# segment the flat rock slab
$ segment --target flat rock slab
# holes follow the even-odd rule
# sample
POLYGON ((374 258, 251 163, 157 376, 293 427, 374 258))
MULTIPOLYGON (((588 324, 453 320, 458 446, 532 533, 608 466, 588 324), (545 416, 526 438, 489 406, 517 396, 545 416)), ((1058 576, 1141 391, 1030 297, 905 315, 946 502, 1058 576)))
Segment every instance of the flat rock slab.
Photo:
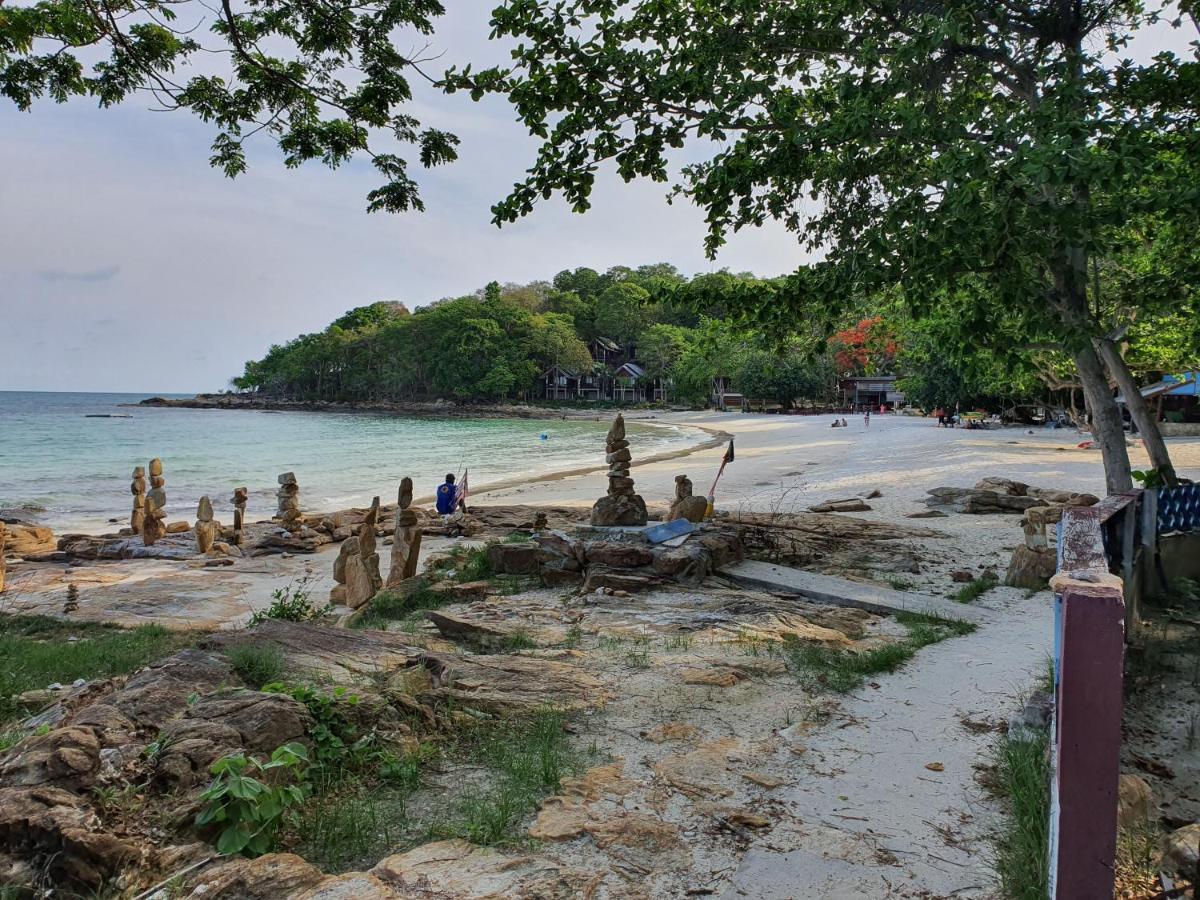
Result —
POLYGON ((931 614, 978 624, 993 621, 995 617, 988 610, 925 595, 899 591, 884 587, 801 570, 769 563, 748 560, 724 568, 718 573, 741 585, 776 592, 797 594, 814 601, 835 605, 855 607, 886 615, 904 612, 931 614))

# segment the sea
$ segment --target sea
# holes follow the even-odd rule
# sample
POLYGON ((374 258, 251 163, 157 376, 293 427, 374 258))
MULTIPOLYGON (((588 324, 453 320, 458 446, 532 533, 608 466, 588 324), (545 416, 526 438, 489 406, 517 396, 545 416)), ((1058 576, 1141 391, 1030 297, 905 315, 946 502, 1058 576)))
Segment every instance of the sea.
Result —
MULTIPOLYGON (((143 398, 170 394, 22 392, 0 391, 0 508, 62 532, 105 532, 128 523, 131 505, 130 484, 133 468, 161 457, 166 481, 168 520, 193 520, 199 498, 208 494, 219 519, 231 520, 233 488, 249 487, 248 519, 267 518, 274 512, 278 474, 294 470, 300 487, 302 509, 320 511, 367 505, 375 494, 385 503, 394 502, 401 477, 413 477, 417 497, 432 494, 447 473, 468 471, 471 488, 514 478, 529 478, 588 465, 602 465, 608 421, 500 419, 436 419, 372 413, 186 409, 137 406, 143 398)), ((695 444, 696 434, 675 425, 630 422, 628 427, 639 457, 695 444)))

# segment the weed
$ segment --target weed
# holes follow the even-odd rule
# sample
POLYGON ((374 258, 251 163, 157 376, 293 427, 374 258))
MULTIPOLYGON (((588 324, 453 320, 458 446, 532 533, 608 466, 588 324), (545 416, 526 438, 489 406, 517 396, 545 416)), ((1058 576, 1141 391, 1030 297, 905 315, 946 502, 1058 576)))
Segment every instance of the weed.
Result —
POLYGON ((1007 814, 1005 823, 996 840, 996 868, 1003 896, 1011 900, 1041 900, 1047 896, 1048 882, 1049 809, 1050 801, 1049 790, 1048 731, 1042 731, 1035 738, 1022 740, 1005 737, 999 743, 996 756, 996 780, 1007 814))
POLYGON ((497 644, 497 652, 504 653, 512 653, 522 650, 535 649, 537 644, 528 631, 518 628, 503 636, 497 644))
POLYGON ((393 846, 398 831, 403 828, 405 817, 403 798, 389 795, 386 799, 393 801, 384 808, 385 800, 372 786, 358 779, 352 779, 335 790, 312 798, 297 812, 294 830, 302 838, 295 851, 325 872, 347 871, 358 863, 366 867, 382 856, 393 846))
POLYGON ((268 762, 264 763, 240 753, 224 757, 212 765, 213 782, 198 798, 206 804, 196 818, 197 826, 214 824, 223 826, 216 843, 217 851, 224 855, 243 854, 247 856, 260 856, 272 849, 277 831, 286 810, 303 802, 306 791, 301 783, 268 784, 248 772, 278 780, 267 775, 274 770, 282 770, 298 779, 304 774, 308 759, 304 746, 298 743, 290 743, 276 749, 268 762))
POLYGON ((43 687, 54 682, 69 683, 78 678, 94 679, 132 672, 192 642, 195 634, 172 632, 158 625, 146 625, 131 630, 109 625, 66 622, 42 616, 0 616, 0 724, 11 720, 21 713, 14 697, 26 690, 43 687))
POLYGON ((338 686, 328 693, 317 690, 307 685, 277 682, 262 686, 264 692, 286 694, 304 704, 315 723, 309 733, 313 746, 313 758, 309 777, 320 787, 338 781, 347 769, 357 768, 366 764, 378 749, 374 745, 374 734, 359 735, 356 728, 343 713, 342 704, 354 706, 358 703, 358 696, 346 692, 346 688, 338 686))
POLYGON ((583 633, 581 627, 577 624, 570 626, 567 632, 564 640, 561 645, 567 648, 575 648, 580 646, 583 633))
POLYGON ((489 558, 487 547, 480 547, 462 548, 455 548, 458 564, 455 579, 461 583, 486 580, 492 577, 495 573, 489 558))
POLYGON ((264 644, 248 643, 238 644, 228 649, 225 654, 235 673, 249 686, 258 690, 265 684, 278 681, 284 673, 284 654, 276 644, 269 642, 264 644))
POLYGON ((647 668, 650 664, 650 651, 648 647, 642 646, 633 646, 625 652, 624 657, 626 664, 633 668, 647 668))
POLYGON ((960 603, 971 603, 998 585, 999 581, 995 575, 988 573, 975 580, 969 582, 950 595, 950 599, 960 603))
POLYGON ((333 609, 332 603, 317 607, 312 601, 309 586, 312 580, 311 576, 305 575, 272 592, 272 602, 267 609, 255 611, 248 622, 248 627, 252 627, 268 619, 276 619, 297 622, 310 621, 324 617, 333 609))
POLYGON ((579 764, 569 751, 561 713, 544 709, 527 720, 505 723, 498 726, 481 726, 467 739, 474 741, 467 748, 469 756, 489 770, 491 777, 487 786, 468 792, 460 801, 454 815, 449 821, 432 826, 431 831, 438 836, 463 838, 477 844, 494 845, 514 841, 516 829, 537 806, 542 796, 559 790, 562 777, 578 770, 579 764))
POLYGON ((1117 835, 1116 857, 1114 862, 1116 889, 1115 896, 1152 896, 1158 893, 1158 880, 1160 857, 1159 849, 1163 836, 1162 830, 1155 821, 1148 821, 1119 828, 1117 835))
POLYGON ((663 638, 663 647, 664 651, 670 652, 674 651, 689 652, 691 648, 693 639, 692 635, 683 633, 675 635, 670 635, 663 638))
POLYGON ((625 644, 625 638, 620 635, 613 635, 601 634, 598 639, 598 648, 602 650, 611 651, 615 651, 621 649, 625 644))
POLYGON ((960 636, 972 632, 976 626, 963 621, 919 613, 897 613, 895 619, 909 631, 903 640, 861 651, 838 649, 790 638, 785 641, 785 654, 791 668, 804 682, 839 693, 849 692, 861 686, 868 676, 894 672, 922 648, 953 636, 960 636))
POLYGON ((899 591, 909 591, 914 587, 913 583, 905 579, 899 578, 887 578, 886 583, 893 589, 899 591))
POLYGON ((432 590, 428 582, 422 581, 415 589, 403 594, 390 591, 384 591, 376 595, 370 602, 362 614, 353 623, 353 628, 386 629, 391 622, 401 622, 403 626, 411 627, 414 634, 423 617, 413 615, 427 610, 439 608, 449 602, 451 598, 446 594, 432 590))

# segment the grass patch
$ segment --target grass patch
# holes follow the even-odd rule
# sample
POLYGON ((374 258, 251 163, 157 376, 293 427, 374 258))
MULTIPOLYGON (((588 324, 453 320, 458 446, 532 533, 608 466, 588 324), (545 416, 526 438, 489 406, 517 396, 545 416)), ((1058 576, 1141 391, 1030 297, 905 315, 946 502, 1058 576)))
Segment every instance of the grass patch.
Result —
POLYGON ((454 577, 456 581, 463 583, 490 579, 496 574, 489 559, 487 547, 472 547, 466 548, 459 546, 450 552, 455 559, 456 565, 454 577))
POLYGON ((334 789, 313 795, 296 814, 293 829, 299 840, 291 849, 325 872, 334 873, 369 867, 389 852, 399 839, 406 824, 405 791, 381 790, 379 786, 358 778, 344 780, 334 789))
POLYGON ((371 600, 362 614, 353 621, 352 627, 362 629, 385 629, 393 622, 414 623, 411 631, 415 632, 421 618, 420 613, 443 606, 452 601, 452 597, 445 593, 434 591, 429 583, 423 581, 416 589, 403 594, 391 591, 382 591, 371 600))
POLYGON ((842 694, 857 689, 869 676, 894 672, 924 647, 952 637, 968 634, 976 629, 973 624, 940 616, 916 613, 897 613, 894 618, 907 629, 907 637, 893 643, 860 651, 835 648, 790 638, 785 643, 785 655, 792 670, 803 683, 842 694))
POLYGON ((113 625, 69 622, 42 616, 16 616, 0 615, 0 724, 12 720, 22 713, 15 701, 15 696, 25 691, 57 683, 67 684, 79 678, 92 679, 127 674, 192 643, 196 634, 173 632, 155 624, 127 630, 113 625))
POLYGON ((250 643, 239 644, 228 649, 225 654, 235 673, 249 686, 257 690, 269 683, 278 681, 282 677, 285 667, 285 657, 279 646, 272 642, 262 644, 250 643))
POLYGON ((1006 808, 1006 822, 996 841, 996 868, 1003 896, 1009 900, 1045 900, 1048 888, 1048 831, 1050 795, 1048 747, 1049 737, 1047 730, 1042 730, 1036 738, 1023 740, 1006 737, 1001 740, 996 753, 997 787, 1006 808))
POLYGON ((1164 834, 1157 822, 1148 821, 1118 829, 1115 865, 1115 896, 1148 897, 1156 895, 1159 891, 1158 876, 1161 866, 1161 845, 1164 834))
POLYGON ((998 585, 999 581, 995 575, 986 574, 975 580, 967 583, 950 595, 950 599, 960 603, 971 603, 998 585))
POLYGON ((563 776, 579 773, 583 762, 570 750, 562 713, 544 709, 525 720, 480 725, 466 734, 460 747, 468 760, 484 768, 488 774, 482 786, 470 789, 461 797, 447 820, 429 827, 433 836, 461 838, 480 845, 491 846, 518 842, 519 826, 534 812, 542 798, 559 790, 563 776))
POLYGON ((913 583, 905 579, 899 578, 887 578, 886 583, 893 589, 899 591, 910 591, 913 587, 913 583))

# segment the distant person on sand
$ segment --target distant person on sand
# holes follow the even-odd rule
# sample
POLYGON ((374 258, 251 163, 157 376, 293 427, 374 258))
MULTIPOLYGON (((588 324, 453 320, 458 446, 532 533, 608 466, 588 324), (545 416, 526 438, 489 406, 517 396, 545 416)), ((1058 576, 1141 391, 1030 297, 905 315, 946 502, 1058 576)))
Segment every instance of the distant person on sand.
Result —
POLYGON ((455 475, 448 472, 444 483, 438 487, 436 494, 436 511, 446 519, 454 515, 458 508, 462 507, 465 513, 465 503, 460 498, 459 490, 455 485, 455 475))
POLYGON ((847 420, 843 417, 840 422, 840 427, 848 427, 848 425, 847 420))
POLYGON ((868 406, 865 411, 864 418, 865 427, 869 428, 870 424, 870 409, 868 406))
POLYGON ((835 418, 832 423, 830 427, 837 428, 837 427, 841 427, 841 423, 835 418))

